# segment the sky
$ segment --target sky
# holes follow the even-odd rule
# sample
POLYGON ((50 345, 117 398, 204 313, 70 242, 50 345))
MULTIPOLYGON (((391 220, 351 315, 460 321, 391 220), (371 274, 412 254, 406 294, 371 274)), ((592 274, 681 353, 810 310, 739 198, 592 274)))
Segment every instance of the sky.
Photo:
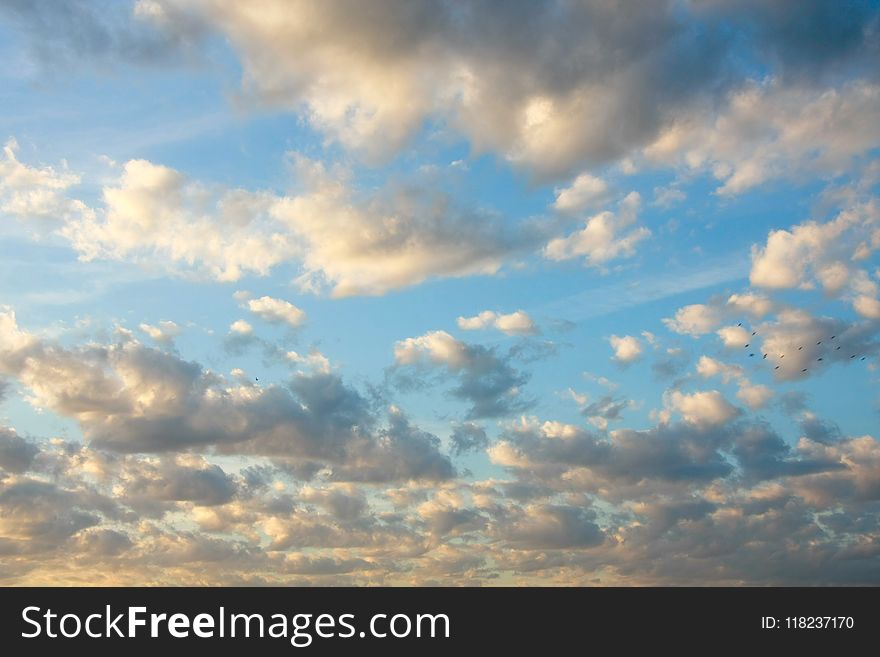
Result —
POLYGON ((880 572, 880 6, 875 1, 673 0, 634 4, 608 0, 486 1, 139 0, 78 2, 0 0, 0 583, 7 585, 878 585, 880 572))

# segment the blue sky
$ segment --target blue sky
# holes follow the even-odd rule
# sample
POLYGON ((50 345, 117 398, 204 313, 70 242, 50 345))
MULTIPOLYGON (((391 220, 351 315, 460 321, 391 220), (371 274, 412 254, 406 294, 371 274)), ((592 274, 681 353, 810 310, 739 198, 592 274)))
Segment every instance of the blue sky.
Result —
POLYGON ((878 583, 880 495, 878 404, 880 106, 878 12, 875 3, 661 2, 640 10, 599 2, 493 3, 230 3, 141 0, 133 3, 0 3, 0 135, 6 146, 0 158, 0 560, 8 583, 66 583, 114 562, 106 583, 225 583, 425 584, 878 583))

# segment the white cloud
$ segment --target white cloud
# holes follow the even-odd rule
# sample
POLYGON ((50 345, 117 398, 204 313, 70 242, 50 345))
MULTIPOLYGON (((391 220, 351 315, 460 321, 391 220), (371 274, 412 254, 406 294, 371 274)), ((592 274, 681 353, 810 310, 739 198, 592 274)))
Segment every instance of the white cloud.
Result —
POLYGON ((644 152, 650 162, 679 163, 691 169, 709 170, 722 183, 716 193, 731 197, 772 179, 797 177, 809 173, 836 175, 851 169, 855 158, 880 145, 880 85, 865 81, 856 81, 837 89, 785 86, 778 80, 771 79, 763 83, 754 83, 732 93, 718 116, 700 113, 672 122, 644 152))
POLYGON ((538 331, 536 325, 526 312, 520 310, 507 314, 501 314, 494 311, 485 310, 472 317, 458 317, 457 324, 461 330, 478 330, 493 327, 509 335, 535 335, 538 331))
POLYGON ((272 323, 283 323, 293 328, 299 327, 305 320, 305 312, 288 301, 267 296, 263 296, 257 299, 251 299, 246 302, 247 308, 253 313, 265 321, 272 323))
POLYGON ((145 333, 151 338, 157 342, 164 343, 171 343, 180 332, 180 328, 175 322, 168 320, 161 320, 158 324, 158 326, 142 323, 139 325, 139 329, 145 333))
POLYGON ((740 294, 733 294, 723 303, 719 300, 706 304, 694 304, 682 307, 678 310, 673 318, 667 318, 662 321, 673 332, 697 337, 710 333, 718 327, 724 319, 732 316, 741 318, 744 314, 754 319, 759 319, 772 312, 775 307, 774 303, 767 297, 756 293, 749 292, 740 294))
POLYGON ((752 384, 745 380, 742 380, 736 396, 742 402, 752 410, 757 410, 764 407, 774 397, 774 392, 767 386, 760 384, 752 384))
POLYGON ((51 166, 39 167, 31 167, 19 161, 16 154, 19 148, 16 139, 9 139, 3 147, 3 155, 0 159, 0 212, 25 220, 37 219, 62 221, 91 216, 92 210, 81 201, 67 198, 67 190, 80 183, 80 176, 69 170, 66 164, 59 170, 51 166))
POLYGON ((699 360, 696 368, 698 373, 705 378, 710 378, 716 376, 720 376, 725 383, 743 376, 744 372, 743 368, 739 366, 727 364, 707 356, 703 355, 699 360))
POLYGON ((662 321, 671 330, 677 333, 690 335, 696 337, 711 332, 721 320, 722 314, 721 309, 703 304, 692 304, 679 309, 673 318, 667 318, 662 321))
POLYGON ((689 395, 676 390, 668 394, 667 400, 671 408, 680 412, 686 422, 700 426, 718 426, 726 423, 738 415, 739 411, 727 401, 720 392, 716 390, 695 392, 689 395))
POLYGON ((556 197, 552 207, 560 212, 574 214, 601 204, 608 200, 610 195, 607 183, 603 180, 585 173, 576 177, 569 187, 555 189, 556 197))
POLYGON ((548 242, 543 252, 546 258, 557 261, 583 257, 589 266, 601 266, 614 259, 633 256, 638 243, 650 236, 650 230, 643 226, 627 230, 635 223, 641 202, 638 192, 631 192, 621 202, 617 214, 607 211, 593 216, 587 219, 584 228, 565 237, 556 238, 548 242))
POLYGON ((467 346, 444 331, 433 331, 416 338, 407 338, 397 343, 394 348, 395 361, 402 365, 410 365, 418 363, 423 357, 436 364, 446 365, 452 369, 459 369, 467 364, 469 357, 467 346))
POLYGON ((641 357, 643 349, 639 340, 632 336, 622 336, 612 335, 608 340, 614 352, 613 358, 621 363, 626 364, 636 361, 641 357))
POLYGON ((231 324, 229 328, 231 333, 239 335, 250 335, 253 331, 253 327, 246 321, 242 319, 238 319, 231 324))
POLYGON ((831 295, 846 294, 859 314, 871 318, 872 302, 878 296, 878 287, 867 272, 854 264, 864 259, 880 246, 880 211, 874 198, 844 209, 832 219, 824 223, 809 221, 794 226, 788 230, 772 230, 763 246, 753 246, 750 280, 753 285, 771 289, 812 288, 818 283, 826 293, 831 295))

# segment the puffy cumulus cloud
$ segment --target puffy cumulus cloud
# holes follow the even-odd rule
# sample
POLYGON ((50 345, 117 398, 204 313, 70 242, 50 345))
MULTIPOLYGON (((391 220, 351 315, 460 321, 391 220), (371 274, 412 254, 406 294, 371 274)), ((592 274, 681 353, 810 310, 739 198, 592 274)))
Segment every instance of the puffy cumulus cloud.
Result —
POLYGON ((68 489, 48 482, 26 477, 17 477, 0 481, 0 554, 11 555, 58 550, 71 537, 81 530, 100 524, 101 516, 96 512, 94 500, 89 499, 93 494, 86 490, 68 489))
MULTIPOLYGON (((676 333, 698 337, 712 332, 725 320, 732 317, 749 318, 756 320, 761 319, 775 310, 776 306, 767 296, 753 292, 737 294, 732 294, 726 300, 716 299, 707 304, 692 304, 678 309, 673 318, 666 318, 662 321, 670 330, 676 333)), ((746 334, 745 329, 736 332, 737 335, 746 334)))
POLYGON ((328 358, 319 351, 314 350, 304 355, 294 351, 287 351, 284 355, 285 360, 289 362, 305 368, 308 371, 316 372, 326 374, 330 373, 332 367, 328 358))
POLYGON ((229 503, 237 492, 236 481, 217 465, 209 463, 203 457, 179 455, 150 459, 128 457, 119 476, 121 489, 119 497, 131 508, 148 510, 153 504, 171 502, 190 502, 199 506, 214 506, 229 503))
POLYGON ((578 213, 606 202, 610 197, 610 191, 607 183, 603 180, 586 173, 583 173, 576 177, 568 187, 555 189, 556 197, 552 207, 556 210, 563 213, 578 213))
POLYGON ((736 395, 737 399, 753 410, 757 410, 766 406, 769 401, 773 398, 775 393, 768 386, 761 384, 753 384, 744 379, 740 383, 740 387, 736 395))
POLYGON ((460 316, 457 320, 457 324, 461 330, 477 330, 493 327, 508 335, 534 335, 538 333, 537 327, 529 315, 524 311, 520 310, 507 314, 503 314, 493 311, 487 310, 471 317, 460 316))
POLYGON ((363 396, 330 373, 296 374, 286 387, 231 383, 197 364, 132 341, 108 345, 93 344, 68 350, 19 329, 12 313, 0 315, 0 331, 4 337, 0 351, 0 372, 15 378, 29 391, 31 403, 76 420, 92 446, 119 452, 181 452, 200 446, 227 453, 265 455, 300 463, 322 463, 331 468, 333 478, 358 480, 443 479, 453 475, 451 464, 438 450, 439 439, 411 425, 399 411, 390 412, 388 426, 383 428, 363 396))
POLYGON ((266 214, 272 199, 270 195, 241 190, 213 189, 189 180, 176 170, 144 160, 132 160, 126 163, 117 185, 103 188, 103 211, 67 222, 60 232, 85 261, 101 258, 142 261, 204 274, 222 281, 234 281, 246 273, 266 275, 272 267, 294 255, 296 248, 290 235, 266 214))
POLYGON ((265 321, 272 323, 282 323, 294 328, 298 328, 305 320, 306 315, 305 312, 288 301, 267 296, 263 296, 256 299, 251 299, 246 302, 247 308, 253 313, 265 321))
POLYGON ((877 554, 871 548, 878 520, 880 442, 869 436, 832 436, 820 441, 804 436, 792 446, 763 423, 738 422, 717 428, 665 423, 646 430, 623 429, 600 436, 569 424, 524 420, 507 427, 489 454, 511 477, 504 479, 405 482, 395 489, 333 480, 330 472, 305 485, 294 482, 284 467, 273 467, 260 460, 234 474, 196 454, 145 456, 104 452, 89 445, 46 440, 29 473, 0 477, 0 553, 4 558, 3 583, 75 583, 87 569, 92 582, 107 584, 167 583, 394 584, 490 582, 503 575, 523 584, 619 583, 874 583, 877 554))
POLYGON ((751 343, 751 334, 747 329, 737 325, 732 325, 719 328, 716 333, 721 340, 724 346, 729 349, 739 348, 743 348, 751 343))
POLYGON ((735 380, 739 387, 736 397, 753 411, 764 407, 776 394, 767 386, 760 384, 754 384, 745 377, 745 372, 742 367, 725 363, 704 355, 699 360, 696 367, 697 373, 705 378, 720 377, 725 384, 735 380))
POLYGON ((725 383, 743 376, 745 372, 741 366, 727 364, 707 356, 703 355, 698 361, 696 368, 698 374, 705 378, 711 378, 719 375, 725 383))
POLYGON ((850 322, 835 318, 813 316, 810 312, 800 309, 787 309, 779 312, 773 320, 758 327, 758 335, 750 339, 760 341, 756 353, 766 353, 768 362, 773 365, 772 372, 777 380, 793 380, 807 377, 835 365, 855 365, 878 352, 877 328, 872 322, 850 322))
POLYGON ((854 309, 864 317, 875 319, 880 315, 877 297, 880 293, 877 283, 864 268, 859 268, 858 263, 867 259, 880 245, 880 211, 874 198, 845 208, 832 219, 824 223, 808 221, 789 228, 771 231, 764 246, 753 245, 750 280, 753 285, 773 289, 802 288, 808 289, 818 285, 828 294, 835 295, 844 293, 852 300, 854 309))
POLYGON ((175 322, 168 320, 160 320, 157 326, 144 323, 139 324, 139 329, 155 341, 164 344, 169 344, 173 343, 175 337, 180 333, 181 329, 175 322))
MULTIPOLYGON (((536 222, 510 223, 488 210, 457 207, 445 194, 412 184, 398 184, 367 194, 348 187, 345 172, 328 172, 323 165, 295 155, 291 156, 302 187, 299 194, 282 195, 272 192, 228 188, 191 181, 182 172, 144 160, 127 161, 117 184, 103 187, 102 203, 93 209, 71 200, 82 212, 62 214, 63 223, 58 231, 78 253, 81 260, 110 259, 131 261, 181 274, 233 282, 248 274, 263 276, 282 263, 297 263, 302 270, 296 281, 301 290, 318 293, 328 289, 334 296, 377 295, 431 278, 496 274, 513 255, 530 250, 546 239, 547 229, 536 222)), ((245 305, 265 318, 296 323, 296 309, 283 306, 283 300, 249 299, 245 305)))
POLYGON ((70 199, 67 194, 68 190, 80 183, 80 176, 70 171, 65 162, 60 170, 50 166, 39 167, 28 166, 17 159, 18 144, 15 139, 9 139, 3 147, 3 155, 0 159, 0 213, 24 220, 43 219, 57 222, 92 216, 92 211, 81 201, 70 199))
POLYGON ((778 79, 760 83, 751 83, 732 92, 720 113, 716 115, 698 112, 672 122, 644 152, 649 161, 680 164, 690 169, 707 170, 722 183, 716 193, 725 196, 738 194, 769 180, 802 176, 808 174, 836 175, 851 169, 858 158, 880 145, 880 86, 871 80, 860 80, 835 88, 805 84, 786 85, 778 79))
POLYGON ((360 198, 320 164, 295 157, 295 163, 301 177, 309 181, 309 190, 301 195, 279 199, 272 209, 273 216, 286 225, 303 245, 302 264, 304 271, 297 281, 302 289, 315 291, 329 285, 333 296, 374 295, 421 282, 429 278, 497 273, 508 258, 535 245, 542 235, 538 227, 513 225, 492 212, 457 208, 447 195, 410 185, 383 190, 367 198, 360 198))
POLYGON ((516 549, 545 549, 588 548, 600 545, 606 538, 604 532, 596 523, 596 515, 594 511, 578 507, 555 505, 534 505, 525 508, 512 517, 508 518, 495 529, 508 544, 516 549))
POLYGON ((673 410, 678 411, 686 422, 702 427, 709 427, 722 425, 727 423, 739 414, 739 410, 728 402, 718 390, 700 391, 689 394, 683 393, 674 389, 666 398, 667 403, 673 410))
MULTIPOLYGON (((762 3, 745 4, 730 12, 725 3, 655 3, 635 16, 617 5, 600 2, 517 3, 504 12, 479 1, 451 3, 382 1, 366 9, 343 2, 306 3, 267 0, 255 6, 212 1, 150 0, 150 17, 175 34, 174 12, 201 18, 200 26, 223 33, 242 60, 244 92, 268 103, 298 111, 316 129, 373 159, 394 154, 430 121, 450 126, 465 135, 477 151, 491 150, 542 177, 560 176, 589 165, 610 161, 655 141, 652 156, 686 153, 692 161, 719 162, 737 173, 718 172, 732 191, 758 178, 752 169, 781 170, 780 161, 755 145, 755 131, 787 155, 820 153, 812 159, 833 164, 854 151, 853 136, 874 135, 869 82, 826 95, 789 71, 837 71, 844 79, 869 69, 876 46, 876 9, 860 9, 841 20, 832 3, 818 2, 800 8, 798 26, 782 25, 762 3), (770 99, 760 84, 746 83, 741 61, 751 61, 780 80, 770 99), (831 41, 847 47, 807 48, 817 32, 850 21, 831 41), (728 39, 732 13, 749 39, 728 39), (839 117, 832 139, 822 132, 827 116, 839 117), (681 115, 696 115, 696 125, 681 125, 681 115), (749 131, 751 116, 768 129, 749 131)), ((182 33, 193 32, 188 19, 182 33)))
POLYGON ((494 463, 512 470, 527 481, 531 478, 564 490, 600 491, 609 499, 637 494, 647 480, 688 485, 727 476, 734 470, 720 452, 720 448, 730 444, 731 439, 729 431, 706 431, 704 427, 693 424, 662 424, 650 430, 619 429, 609 432, 607 436, 598 436, 576 426, 552 422, 524 421, 511 427, 499 441, 489 448, 489 455, 494 463))
POLYGON ((528 375, 515 369, 511 364, 511 356, 501 357, 492 349, 479 345, 473 345, 457 340, 444 331, 432 331, 418 337, 405 339, 396 343, 394 349, 396 368, 409 367, 417 370, 433 367, 440 367, 449 375, 456 377, 457 384, 451 391, 452 395, 471 404, 467 414, 467 419, 498 417, 522 410, 532 403, 521 395, 521 388, 528 380, 528 375))
POLYGON ((608 340, 614 352, 613 358, 620 363, 625 365, 633 362, 641 358, 643 349, 640 341, 633 336, 622 336, 612 335, 608 340))
POLYGON ((554 238, 548 242, 543 252, 546 258, 558 261, 583 257, 587 265, 599 267, 612 260, 634 255, 637 244, 651 235, 650 230, 643 226, 630 228, 635 224, 641 201, 640 195, 636 192, 632 192, 621 201, 617 214, 607 211, 587 218, 584 228, 565 237, 554 238))
POLYGON ((253 332, 253 326, 245 320, 239 319, 231 323, 229 328, 230 334, 241 336, 250 336, 253 332))
POLYGON ((349 484, 331 484, 324 487, 305 486, 299 491, 298 498, 304 502, 314 504, 338 518, 344 520, 354 520, 364 515, 369 509, 369 505, 362 490, 349 484))

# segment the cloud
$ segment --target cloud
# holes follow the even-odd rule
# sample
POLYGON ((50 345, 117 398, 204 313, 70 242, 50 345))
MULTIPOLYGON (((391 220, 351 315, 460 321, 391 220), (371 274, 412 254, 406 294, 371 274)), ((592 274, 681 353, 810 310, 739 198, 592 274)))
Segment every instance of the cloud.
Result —
POLYGON ((650 236, 650 230, 643 226, 627 231, 635 222, 641 201, 638 192, 632 192, 621 201, 617 214, 606 211, 587 219, 584 228, 566 237, 554 238, 545 247, 543 253, 546 258, 558 261, 584 257, 586 265, 601 266, 614 259, 632 256, 638 243, 650 236))
POLYGON ((639 340, 632 336, 620 336, 612 335, 608 340, 614 352, 613 358, 622 364, 629 364, 641 358, 643 349, 639 340))
POLYGON ((535 478, 546 483, 573 489, 602 490, 606 496, 634 494, 635 490, 625 487, 650 479, 672 482, 687 482, 704 481, 728 475, 733 470, 718 450, 731 440, 724 430, 715 434, 706 431, 708 427, 694 423, 682 425, 662 425, 646 431, 620 429, 609 432, 607 437, 598 437, 578 427, 556 422, 524 422, 512 427, 489 451, 490 459, 498 465, 512 469, 521 476, 535 478), (619 486, 614 494, 607 486, 619 486))
MULTIPOLYGON (((62 213, 63 222, 58 232, 76 250, 81 260, 122 260, 179 274, 228 282, 250 275, 264 276, 283 263, 297 263, 302 270, 295 281, 301 290, 318 294, 328 289, 333 296, 378 295, 433 278, 496 274, 511 257, 531 250, 545 238, 546 228, 534 222, 513 223, 488 210, 460 207, 443 193, 419 184, 391 184, 377 191, 362 193, 348 186, 345 172, 327 171, 323 164, 290 154, 302 188, 301 193, 288 195, 202 184, 173 169, 144 160, 127 161, 117 184, 103 187, 102 204, 92 208, 75 199, 68 202, 79 211, 62 213)), ((266 317, 283 311, 277 303, 272 311, 263 298, 247 301, 266 317)), ((286 307, 288 321, 296 314, 286 307)))
POLYGON ((432 331, 418 337, 401 340, 394 345, 395 366, 419 368, 440 366, 447 374, 456 377, 457 385, 451 391, 452 396, 472 404, 467 414, 467 419, 475 419, 504 416, 522 410, 530 405, 532 401, 522 398, 521 388, 530 378, 510 365, 510 358, 499 357, 494 350, 480 345, 471 345, 457 340, 444 331, 432 331))
POLYGON ((486 310, 473 317, 459 317, 457 321, 458 327, 463 330, 478 330, 493 327, 508 335, 534 335, 539 332, 533 321, 526 312, 520 310, 507 314, 501 314, 494 311, 486 310))
MULTIPOLYGON (((176 12, 200 18, 199 27, 221 33, 237 52, 243 71, 243 93, 264 103, 299 113, 318 131, 374 162, 400 152, 427 123, 448 126, 466 137, 476 151, 492 151, 544 180, 620 158, 653 142, 675 142, 662 152, 696 151, 703 159, 727 164, 732 173, 724 172, 725 190, 736 191, 756 182, 761 170, 780 171, 780 156, 770 157, 754 143, 767 139, 784 155, 799 156, 819 151, 813 158, 823 164, 841 160, 870 141, 852 136, 874 133, 869 82, 824 95, 811 89, 812 76, 802 72, 836 71, 844 80, 869 69, 876 47, 876 10, 862 7, 843 18, 824 1, 800 8, 802 18, 795 27, 785 22, 778 11, 754 2, 731 11, 725 2, 700 3, 683 7, 671 2, 658 2, 636 16, 603 2, 534 4, 521 2, 504 13, 475 0, 451 5, 417 1, 402 12, 397 2, 383 1, 367 10, 342 3, 268 2, 258 9, 209 1, 153 0, 150 13, 172 35, 177 21, 164 17, 176 12), (781 88, 770 96, 746 75, 753 70, 762 71, 781 88), (815 51, 815 34, 834 24, 833 45, 815 51), (755 137, 748 132, 750 116, 768 126, 755 137), (822 131, 827 116, 841 117, 832 130, 822 131), (732 24, 750 39, 729 39, 732 24), (682 115, 695 115, 696 127, 681 124, 682 115)), ((183 35, 193 29, 184 21, 183 35)))
POLYGON ((25 40, 30 58, 44 70, 64 70, 88 63, 103 69, 115 67, 123 63, 142 65, 177 64, 186 59, 196 60, 195 47, 201 39, 199 23, 187 17, 189 12, 169 8, 165 18, 174 21, 174 30, 159 29, 148 18, 155 18, 155 3, 145 0, 136 3, 133 10, 128 3, 95 3, 84 0, 75 0, 60 6, 50 0, 38 0, 27 2, 12 1, 0 3, 0 15, 5 15, 15 24, 19 33, 25 40))
POLYGON ((169 344, 173 343, 174 339, 180 332, 180 328, 175 322, 168 320, 161 320, 158 324, 158 326, 142 323, 139 325, 139 329, 145 333, 156 342, 165 344, 169 344))
POLYGON ((67 222, 60 232, 77 252, 82 260, 108 259, 155 263, 165 268, 204 274, 221 281, 235 281, 246 273, 265 275, 274 266, 292 257, 297 249, 289 234, 266 214, 273 199, 267 194, 231 189, 212 189, 189 180, 176 170, 144 160, 130 160, 125 165, 117 185, 103 188, 103 208, 87 217, 67 222))
POLYGON ((388 414, 388 426, 383 428, 363 397, 332 373, 296 374, 286 387, 234 384, 192 362, 181 360, 176 355, 146 347, 134 341, 67 349, 20 330, 13 313, 0 313, 0 334, 4 335, 0 354, 0 372, 14 377, 31 392, 30 402, 76 420, 90 443, 96 448, 125 453, 150 452, 182 452, 197 447, 210 447, 222 453, 264 455, 300 464, 321 463, 330 466, 334 479, 379 480, 418 478, 441 479, 453 476, 450 460, 438 452, 439 439, 411 425, 398 410, 388 414))
POLYGON ((246 321, 242 319, 237 319, 229 326, 230 333, 239 336, 250 336, 253 332, 253 327, 246 321))
POLYGON ((70 171, 64 162, 61 171, 50 166, 40 167, 31 167, 17 160, 18 142, 14 139, 9 139, 4 146, 3 155, 0 159, 0 212, 24 220, 38 220, 59 222, 91 215, 90 209, 80 201, 69 199, 67 195, 68 190, 80 183, 80 176, 70 171))
POLYGON ((304 321, 306 316, 304 311, 287 301, 266 296, 263 296, 257 299, 251 299, 246 302, 247 308, 253 313, 265 321, 272 323, 282 323, 287 325, 292 328, 298 328, 304 321))
POLYGON ((875 198, 846 207, 832 219, 824 223, 809 221, 797 225, 788 230, 772 230, 764 246, 753 245, 750 278, 752 285, 772 289, 811 288, 818 284, 829 295, 846 294, 853 304, 854 309, 863 317, 874 319, 878 317, 880 288, 867 271, 854 264, 869 258, 880 245, 880 211, 875 198))
POLYGON ((28 470, 39 450, 34 444, 22 438, 12 429, 0 427, 0 468, 10 473, 21 473, 28 470))
POLYGON ((880 86, 868 79, 851 82, 837 89, 800 84, 787 85, 776 79, 763 82, 753 82, 733 90, 718 116, 700 112, 672 122, 644 152, 649 161, 666 164, 680 164, 688 169, 709 171, 721 184, 715 192, 722 196, 734 196, 771 180, 804 178, 808 174, 836 176, 857 166, 859 157, 880 146, 880 102, 880 86))
POLYGON ((606 538, 600 527, 595 522, 595 513, 586 509, 568 506, 544 505, 535 505, 527 508, 518 516, 509 520, 498 532, 508 544, 516 549, 545 549, 588 548, 601 544, 606 538))
POLYGON ((739 410, 726 401, 722 394, 716 390, 696 392, 688 395, 674 389, 667 397, 669 405, 675 410, 679 412, 687 423, 702 427, 711 427, 726 424, 739 414, 739 410))
POLYGON ((586 173, 577 176, 567 188, 559 188, 555 190, 556 198, 553 204, 554 209, 560 212, 574 214, 599 205, 607 201, 611 197, 606 181, 586 173))
POLYGON ((476 423, 470 422, 464 422, 454 425, 452 433, 450 437, 450 441, 452 445, 452 452, 457 455, 472 451, 476 452, 485 450, 489 444, 489 439, 484 429, 476 423))
MULTIPOLYGON (((774 311, 777 306, 767 297, 759 293, 747 292, 728 296, 727 300, 716 299, 707 304, 692 304, 678 309, 673 318, 666 318, 662 320, 668 329, 676 333, 698 337, 712 332, 726 319, 747 317, 755 320, 760 319, 774 311)), ((741 330, 724 331, 729 341, 742 334, 748 334, 745 330, 738 326, 732 328, 741 330)))

